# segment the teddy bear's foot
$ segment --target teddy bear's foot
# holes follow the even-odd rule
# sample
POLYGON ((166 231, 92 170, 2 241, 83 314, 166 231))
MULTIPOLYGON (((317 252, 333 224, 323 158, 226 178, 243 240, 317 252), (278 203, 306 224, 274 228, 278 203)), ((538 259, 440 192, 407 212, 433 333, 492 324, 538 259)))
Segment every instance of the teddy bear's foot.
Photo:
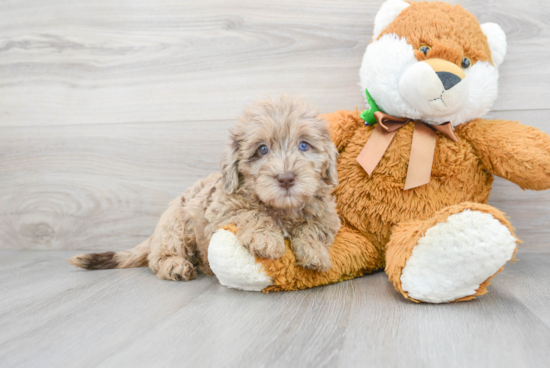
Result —
POLYGON ((211 269, 217 277, 220 283, 225 286, 231 288, 250 291, 260 291, 272 284, 272 280, 261 268, 261 264, 256 262, 255 258, 249 252, 239 241, 235 235, 236 229, 232 227, 227 227, 219 230, 212 236, 209 246, 208 253, 208 258, 211 269))
POLYGON ((514 255, 517 248, 517 240, 509 223, 501 212, 490 206, 471 203, 464 203, 443 209, 430 219, 397 225, 388 244, 386 272, 398 290, 410 300, 434 303, 440 303, 473 299, 479 295, 485 294, 489 279, 499 272, 514 255))
POLYGON ((290 242, 286 239, 285 244, 286 252, 282 257, 274 259, 255 259, 240 243, 235 236, 237 228, 233 226, 226 226, 215 233, 210 242, 208 256, 210 267, 221 283, 227 287, 245 290, 270 292, 275 291, 284 291, 304 289, 348 280, 382 268, 384 263, 381 251, 368 240, 353 230, 342 227, 336 237, 334 243, 329 250, 330 257, 333 267, 325 272, 302 267, 296 259, 291 249, 290 242))

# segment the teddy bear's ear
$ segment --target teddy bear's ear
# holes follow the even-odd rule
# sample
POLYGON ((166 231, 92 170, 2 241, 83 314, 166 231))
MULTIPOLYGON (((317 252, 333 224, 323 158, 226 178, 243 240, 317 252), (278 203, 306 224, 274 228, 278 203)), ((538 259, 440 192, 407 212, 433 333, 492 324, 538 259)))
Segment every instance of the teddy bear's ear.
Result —
POLYGON ((373 36, 373 40, 377 38, 388 25, 405 9, 411 5, 405 1, 399 0, 388 0, 383 3, 375 18, 373 36))
POLYGON ((482 32, 486 35, 491 52, 491 56, 494 63, 496 67, 500 66, 504 59, 506 53, 507 47, 506 36, 503 30, 498 24, 494 23, 485 23, 481 25, 482 32))

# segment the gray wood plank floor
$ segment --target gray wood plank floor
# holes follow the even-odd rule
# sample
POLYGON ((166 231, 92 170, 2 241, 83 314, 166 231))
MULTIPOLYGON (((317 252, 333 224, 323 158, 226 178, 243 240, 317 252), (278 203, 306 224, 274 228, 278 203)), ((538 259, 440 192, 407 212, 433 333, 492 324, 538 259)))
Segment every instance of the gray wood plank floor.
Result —
POLYGON ((192 282, 171 282, 158 280, 147 268, 119 270, 87 271, 70 268, 65 261, 75 251, 0 251, 0 367, 256 367, 450 367, 549 367, 550 361, 550 255, 524 254, 519 263, 511 264, 496 278, 489 294, 476 301, 443 305, 414 304, 401 298, 382 272, 339 284, 302 291, 265 294, 232 290, 221 286, 215 278, 202 275, 192 282))

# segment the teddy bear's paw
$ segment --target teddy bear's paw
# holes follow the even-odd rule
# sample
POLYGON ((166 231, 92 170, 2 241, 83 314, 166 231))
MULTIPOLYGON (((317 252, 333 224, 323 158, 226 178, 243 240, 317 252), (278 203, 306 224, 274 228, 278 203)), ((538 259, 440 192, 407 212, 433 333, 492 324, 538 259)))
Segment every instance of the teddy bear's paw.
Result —
POLYGON ((516 247, 516 239, 505 225, 488 213, 470 210, 466 210, 448 217, 445 222, 441 222, 427 230, 425 234, 414 248, 402 271, 401 278, 401 283, 403 291, 407 292, 409 297, 419 301, 434 303, 440 303, 453 301, 475 295, 482 284, 495 274, 513 257, 516 247))
POLYGON ((251 255, 247 249, 243 247, 233 232, 226 229, 219 229, 212 237, 209 245, 208 256, 210 267, 222 285, 231 288, 250 291, 260 291, 272 284, 272 279, 265 274, 261 268, 261 264, 256 262, 255 258, 251 255))

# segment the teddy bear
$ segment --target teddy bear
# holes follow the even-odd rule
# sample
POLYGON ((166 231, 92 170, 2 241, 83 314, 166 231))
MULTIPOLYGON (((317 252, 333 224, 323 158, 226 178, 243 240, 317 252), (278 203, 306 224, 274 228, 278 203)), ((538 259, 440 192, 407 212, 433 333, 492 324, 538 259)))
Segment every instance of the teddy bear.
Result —
POLYGON ((235 235, 236 229, 232 224, 220 229, 211 240, 208 256, 211 268, 223 285, 244 290, 265 291, 298 290, 347 280, 383 269, 397 291, 413 302, 443 303, 470 300, 486 293, 489 282, 515 255, 519 241, 509 221, 501 211, 487 204, 494 175, 507 179, 524 189, 543 190, 550 188, 550 137, 537 129, 510 121, 483 119, 497 97, 498 71, 506 53, 506 35, 496 23, 480 24, 473 15, 460 6, 439 2, 407 2, 400 0, 387 0, 376 15, 372 40, 366 49, 360 70, 360 84, 368 102, 366 111, 338 111, 324 116, 329 125, 332 140, 339 152, 338 167, 339 184, 333 192, 342 226, 330 250, 332 269, 323 273, 298 266, 287 239, 286 255, 277 259, 255 259, 241 245, 235 235))

